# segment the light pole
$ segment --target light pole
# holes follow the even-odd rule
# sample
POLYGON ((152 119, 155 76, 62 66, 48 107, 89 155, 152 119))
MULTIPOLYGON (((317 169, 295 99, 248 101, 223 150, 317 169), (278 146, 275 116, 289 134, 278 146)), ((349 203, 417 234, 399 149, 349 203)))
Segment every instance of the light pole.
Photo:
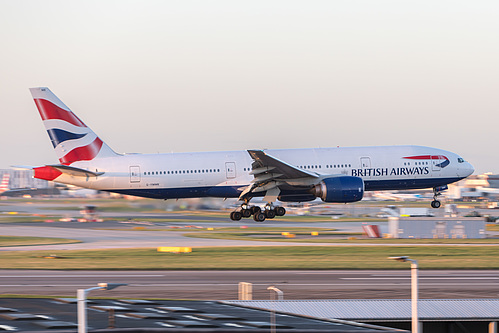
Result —
MULTIPOLYGON (((275 299, 272 295, 273 295, 272 291, 273 291, 277 294, 277 298, 279 301, 283 300, 283 293, 281 290, 274 286, 270 286, 266 289, 269 290, 271 292, 271 300, 274 301, 275 299)), ((276 317, 275 311, 276 313, 275 309, 272 309, 270 312, 270 317, 271 333, 275 333, 276 331, 276 320, 275 315, 276 317)), ((272 305, 275 306, 275 304, 272 305)))
POLYGON ((417 260, 411 259, 407 256, 399 256, 395 257, 387 257, 390 259, 396 260, 402 262, 410 262, 411 266, 411 302, 412 322, 411 329, 412 333, 420 333, 420 328, 418 314, 418 264, 417 260))
POLYGON ((267 288, 267 290, 276 292, 277 296, 277 300, 283 300, 283 292, 279 289, 274 286, 271 286, 267 288))
POLYGON ((87 333, 87 321, 86 300, 86 296, 90 291, 95 290, 110 290, 118 287, 127 285, 128 284, 116 283, 98 283, 99 286, 86 289, 77 289, 77 306, 78 328, 78 333, 87 333))

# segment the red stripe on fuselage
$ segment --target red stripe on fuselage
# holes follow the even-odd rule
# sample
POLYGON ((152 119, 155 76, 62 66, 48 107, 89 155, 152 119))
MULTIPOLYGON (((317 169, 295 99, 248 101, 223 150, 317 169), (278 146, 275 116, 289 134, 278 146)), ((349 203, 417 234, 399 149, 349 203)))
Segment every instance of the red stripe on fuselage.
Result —
POLYGON ((97 137, 91 144, 73 149, 63 157, 59 159, 62 164, 69 165, 74 162, 79 161, 88 160, 92 160, 99 152, 103 144, 103 142, 97 137))
POLYGON ((67 111, 57 106, 51 102, 47 100, 43 99, 34 99, 36 105, 43 120, 57 119, 65 121, 79 127, 86 127, 86 125, 75 115, 70 111, 67 111))
POLYGON ((421 156, 416 156, 404 157, 404 159, 410 159, 421 160, 438 159, 443 159, 447 160, 447 157, 446 157, 442 155, 419 155, 421 156))

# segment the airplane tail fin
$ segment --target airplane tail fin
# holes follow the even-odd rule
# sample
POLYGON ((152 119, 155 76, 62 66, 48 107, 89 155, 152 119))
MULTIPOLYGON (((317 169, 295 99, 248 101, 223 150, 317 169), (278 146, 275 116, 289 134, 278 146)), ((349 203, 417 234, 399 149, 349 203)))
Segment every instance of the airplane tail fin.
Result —
POLYGON ((35 88, 29 88, 52 143, 61 164, 69 165, 77 161, 84 161, 96 158, 117 156, 118 155, 106 144, 88 127, 48 88, 44 87, 39 87, 35 88))
POLYGON ((0 193, 2 193, 8 190, 9 190, 9 182, 10 174, 4 172, 2 180, 0 184, 0 193))

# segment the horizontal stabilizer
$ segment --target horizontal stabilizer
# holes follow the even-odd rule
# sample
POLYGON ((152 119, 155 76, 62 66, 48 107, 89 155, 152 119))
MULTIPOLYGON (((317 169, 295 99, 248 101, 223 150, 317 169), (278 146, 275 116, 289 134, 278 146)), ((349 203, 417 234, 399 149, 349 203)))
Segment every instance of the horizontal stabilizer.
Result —
POLYGON ((15 170, 32 170, 36 167, 35 166, 19 165, 12 165, 11 168, 13 168, 15 170))
POLYGON ((48 165, 51 167, 59 171, 64 174, 67 174, 72 176, 81 177, 96 177, 104 174, 104 172, 94 172, 87 170, 70 166, 64 165, 48 165))

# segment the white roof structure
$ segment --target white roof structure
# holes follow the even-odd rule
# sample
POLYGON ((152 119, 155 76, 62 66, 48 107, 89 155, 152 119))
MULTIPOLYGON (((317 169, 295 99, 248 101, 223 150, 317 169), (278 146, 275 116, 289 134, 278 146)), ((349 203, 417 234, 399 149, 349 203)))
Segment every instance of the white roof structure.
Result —
MULTIPOLYGON (((372 300, 292 300, 270 301, 261 300, 245 301, 225 301, 223 303, 283 313, 331 320, 335 319, 357 321, 379 322, 396 321, 411 321, 411 299, 387 300, 372 300)), ((499 299, 420 299, 418 305, 419 317, 421 321, 454 321, 458 319, 462 321, 499 321, 499 299)))

